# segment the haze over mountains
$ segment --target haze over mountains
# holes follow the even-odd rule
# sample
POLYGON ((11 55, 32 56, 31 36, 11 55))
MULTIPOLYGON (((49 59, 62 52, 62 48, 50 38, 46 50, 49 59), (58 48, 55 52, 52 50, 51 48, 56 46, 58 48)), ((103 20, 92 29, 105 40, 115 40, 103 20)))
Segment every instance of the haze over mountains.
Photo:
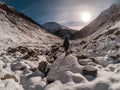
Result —
POLYGON ((38 24, 28 17, 18 12, 14 9, 6 5, 1 3, 0 6, 0 90, 120 90, 120 4, 114 4, 109 8, 101 13, 95 20, 85 27, 79 31, 75 32, 67 27, 59 24, 55 22, 49 22, 42 25, 38 24), (62 46, 63 40, 60 38, 64 38, 65 36, 72 37, 73 41, 70 41, 69 55, 65 57, 65 54, 62 46))
POLYGON ((42 26, 44 27, 44 29, 51 33, 60 37, 63 39, 65 38, 63 37, 67 37, 71 39, 75 33, 76 32, 78 31, 74 30, 73 30, 63 25, 61 25, 55 22, 46 22, 48 23, 44 23, 42 26))

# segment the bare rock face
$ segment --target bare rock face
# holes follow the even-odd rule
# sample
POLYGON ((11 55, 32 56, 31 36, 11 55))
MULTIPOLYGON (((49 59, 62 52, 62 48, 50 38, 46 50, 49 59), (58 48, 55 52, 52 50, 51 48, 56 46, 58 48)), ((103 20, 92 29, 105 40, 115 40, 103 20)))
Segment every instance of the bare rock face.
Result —
POLYGON ((90 65, 84 67, 82 72, 84 76, 85 75, 89 75, 95 77, 97 76, 97 69, 92 66, 88 66, 90 65))

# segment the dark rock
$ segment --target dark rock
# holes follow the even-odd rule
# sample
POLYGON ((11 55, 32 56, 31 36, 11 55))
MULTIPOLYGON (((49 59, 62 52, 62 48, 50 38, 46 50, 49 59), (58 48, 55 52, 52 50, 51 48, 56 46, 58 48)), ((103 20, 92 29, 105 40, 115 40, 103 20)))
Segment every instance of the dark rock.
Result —
POLYGON ((34 57, 35 56, 35 52, 33 50, 29 50, 28 53, 28 55, 34 57))
POLYGON ((39 63, 38 69, 45 74, 46 72, 47 62, 45 61, 43 61, 39 63))
POLYGON ((80 43, 80 45, 86 44, 86 41, 82 40, 80 43))
POLYGON ((51 79, 47 79, 47 83, 50 84, 54 82, 56 80, 51 79))
POLYGON ((32 68, 28 69, 31 70, 33 72, 37 71, 36 70, 36 68, 32 68))
POLYGON ((97 69, 92 66, 88 66, 90 65, 86 66, 85 66, 82 73, 84 74, 82 75, 89 75, 95 77, 97 76, 97 69))
POLYGON ((27 52, 28 52, 28 48, 23 46, 20 46, 16 48, 23 54, 27 52))
POLYGON ((8 53, 14 53, 18 50, 16 48, 12 48, 10 46, 7 50, 8 53))
POLYGON ((118 30, 113 34, 116 35, 120 35, 120 31, 118 30))
POLYGON ((115 29, 111 29, 105 32, 105 36, 106 34, 107 36, 114 33, 116 29, 115 27, 115 29))
POLYGON ((27 53, 21 58, 26 59, 30 58, 29 54, 27 53))
POLYGON ((89 57, 86 55, 77 55, 76 57, 79 59, 87 59, 89 57))
POLYGON ((17 83, 18 81, 18 79, 13 75, 9 74, 5 74, 4 77, 1 78, 1 80, 11 79, 12 77, 17 83))

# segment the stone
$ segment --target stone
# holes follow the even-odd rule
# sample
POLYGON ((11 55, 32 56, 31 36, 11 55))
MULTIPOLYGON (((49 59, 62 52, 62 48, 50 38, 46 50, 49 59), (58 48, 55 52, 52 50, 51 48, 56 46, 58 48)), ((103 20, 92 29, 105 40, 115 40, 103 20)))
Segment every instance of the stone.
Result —
POLYGON ((28 53, 25 53, 22 58, 23 59, 29 59, 30 57, 28 53))
POLYGON ((90 59, 80 59, 78 62, 82 65, 87 65, 91 62, 93 61, 90 59))
POLYGON ((17 82, 18 82, 18 80, 16 76, 10 71, 5 69, 0 69, 0 80, 13 79, 17 82))
POLYGON ((87 59, 89 57, 86 55, 77 55, 76 57, 79 59, 87 59))
POLYGON ((24 53, 28 52, 28 48, 23 46, 18 46, 17 48, 22 54, 26 54, 24 53))
POLYGON ((16 48, 12 48, 10 46, 7 50, 8 53, 14 53, 18 50, 16 48))
POLYGON ((41 63, 40 61, 38 68, 41 72, 46 73, 47 62, 46 61, 42 61, 41 63))
POLYGON ((27 67, 26 66, 24 62, 19 62, 12 65, 12 70, 23 70, 27 67))
POLYGON ((66 71, 70 71, 72 73, 77 73, 82 74, 82 70, 83 66, 81 66, 78 62, 77 58, 76 57, 72 55, 68 55, 67 57, 63 56, 65 55, 63 54, 61 55, 51 64, 50 69, 48 73, 47 78, 49 80, 53 80, 51 81, 55 80, 53 81, 58 80, 60 80, 62 83, 62 80, 63 82, 62 77, 63 79, 66 73, 66 71))
POLYGON ((89 65, 84 67, 82 72, 84 76, 85 75, 89 75, 95 77, 97 76, 97 69, 92 66, 89 65))
POLYGON ((105 67, 110 63, 104 58, 106 57, 98 57, 93 61, 97 64, 99 64, 103 66, 104 67, 105 67))

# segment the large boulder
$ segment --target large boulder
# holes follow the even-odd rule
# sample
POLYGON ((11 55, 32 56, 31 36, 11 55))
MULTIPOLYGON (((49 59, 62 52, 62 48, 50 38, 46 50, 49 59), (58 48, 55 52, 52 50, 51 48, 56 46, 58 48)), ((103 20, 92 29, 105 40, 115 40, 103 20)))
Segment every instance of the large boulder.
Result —
POLYGON ((74 56, 70 55, 66 57, 63 55, 62 55, 58 57, 52 64, 50 68, 50 71, 48 72, 47 79, 49 81, 53 81, 58 80, 62 81, 62 78, 66 75, 64 74, 69 74, 65 72, 69 71, 73 73, 77 73, 82 74, 82 67, 78 62, 77 58, 74 56))

